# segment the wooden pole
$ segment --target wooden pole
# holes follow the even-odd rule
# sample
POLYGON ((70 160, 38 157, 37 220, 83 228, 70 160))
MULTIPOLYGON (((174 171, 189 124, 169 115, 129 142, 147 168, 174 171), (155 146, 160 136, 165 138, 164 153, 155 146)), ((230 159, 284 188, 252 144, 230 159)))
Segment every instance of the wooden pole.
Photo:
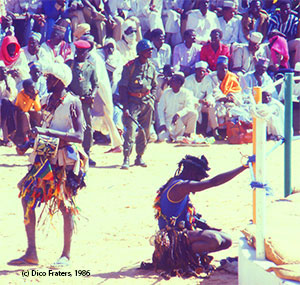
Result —
MULTIPOLYGON (((260 87, 253 87, 253 95, 256 103, 261 103, 262 101, 262 92, 260 87)), ((257 118, 253 117, 253 155, 256 155, 256 119, 257 118)), ((256 189, 253 189, 253 223, 256 224, 256 189)), ((254 162, 253 165, 253 169, 254 175, 256 178, 256 163, 254 162)))

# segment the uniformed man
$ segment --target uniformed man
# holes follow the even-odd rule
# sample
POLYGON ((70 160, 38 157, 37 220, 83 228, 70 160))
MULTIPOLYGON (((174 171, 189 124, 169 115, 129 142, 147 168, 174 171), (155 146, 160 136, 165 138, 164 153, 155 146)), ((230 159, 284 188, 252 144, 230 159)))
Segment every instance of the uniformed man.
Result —
POLYGON ((124 143, 123 147, 124 161, 121 169, 129 169, 129 157, 132 151, 133 141, 134 143, 136 125, 133 120, 137 120, 143 129, 140 128, 135 140, 136 144, 136 150, 137 156, 135 160, 135 164, 146 168, 147 164, 142 159, 149 137, 150 127, 151 126, 157 87, 156 74, 155 68, 149 59, 152 55, 152 45, 150 41, 144 39, 139 41, 136 48, 138 56, 137 58, 127 63, 123 68, 122 77, 119 83, 119 90, 121 101, 123 105, 123 123, 126 130, 124 136, 124 143))
POLYGON ((89 166, 95 166, 96 164, 90 157, 90 149, 92 145, 93 139, 93 135, 91 123, 92 118, 91 113, 91 108, 94 101, 95 94, 99 85, 99 78, 98 78, 95 65, 89 60, 87 59, 91 45, 88 41, 79 40, 74 42, 76 49, 75 56, 74 60, 68 61, 67 63, 72 69, 73 78, 69 88, 72 92, 80 98, 82 105, 83 112, 86 124, 86 127, 84 133, 84 137, 82 145, 85 151, 89 156, 89 166))

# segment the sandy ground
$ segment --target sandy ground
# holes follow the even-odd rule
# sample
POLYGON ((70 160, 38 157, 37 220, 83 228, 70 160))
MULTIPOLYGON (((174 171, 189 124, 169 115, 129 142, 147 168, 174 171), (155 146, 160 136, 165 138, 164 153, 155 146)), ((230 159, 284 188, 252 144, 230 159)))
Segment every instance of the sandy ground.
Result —
MULTIPOLYGON (((148 240, 158 229, 154 216, 153 201, 157 190, 176 171, 178 161, 186 154, 198 155, 205 154, 209 161, 211 169, 210 174, 212 176, 240 165, 241 154, 252 154, 252 144, 240 145, 216 144, 204 147, 178 146, 166 143, 150 144, 144 157, 149 166, 145 168, 134 166, 127 171, 119 169, 123 159, 121 154, 104 154, 111 146, 94 146, 92 154, 98 166, 89 170, 86 189, 82 190, 78 196, 77 203, 81 210, 81 217, 76 223, 76 232, 73 236, 71 266, 56 273, 70 273, 73 277, 49 276, 49 265, 59 257, 62 247, 62 218, 59 214, 53 219, 53 223, 40 226, 37 232, 37 244, 40 263, 37 267, 22 268, 7 266, 7 262, 22 255, 26 246, 26 242, 21 205, 18 195, 16 184, 27 172, 27 156, 17 156, 13 148, 0 148, 1 185, 0 218, 0 284, 22 284, 29 281, 41 284, 167 284, 238 284, 238 276, 222 272, 216 272, 207 280, 191 279, 183 280, 176 277, 168 281, 163 280, 159 275, 151 271, 138 270, 141 261, 151 261, 153 249, 148 240), (79 270, 88 270, 90 277, 75 276, 86 273, 79 270), (22 276, 23 269, 29 269, 29 277, 22 276), (37 271, 40 276, 33 276, 37 271)), ((252 217, 252 192, 250 188, 250 172, 246 171, 225 185, 196 194, 191 197, 195 207, 212 226, 221 228, 232 236, 233 245, 230 249, 214 254, 214 264, 219 266, 219 260, 228 256, 238 256, 238 243, 241 229, 247 225, 252 217)), ((283 180, 284 153, 282 145, 267 158, 267 180, 275 194, 270 200, 283 196, 283 180)), ((300 176, 296 174, 300 150, 300 141, 293 141, 292 186, 300 190, 300 176)), ((267 150, 271 149, 275 142, 267 142, 267 150)), ((132 164, 134 160, 134 153, 131 158, 132 164)), ((38 208, 37 215, 42 210, 38 208)))

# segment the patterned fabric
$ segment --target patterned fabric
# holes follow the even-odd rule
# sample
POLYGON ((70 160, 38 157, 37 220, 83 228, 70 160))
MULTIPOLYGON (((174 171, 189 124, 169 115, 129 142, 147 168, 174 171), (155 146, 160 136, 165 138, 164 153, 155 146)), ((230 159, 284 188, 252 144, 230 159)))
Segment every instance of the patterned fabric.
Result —
POLYGON ((60 203, 64 202, 65 206, 75 215, 79 213, 73 197, 77 195, 77 191, 85 186, 84 179, 85 174, 81 170, 78 176, 71 171, 67 171, 65 167, 50 164, 49 160, 41 156, 37 155, 33 164, 29 171, 19 183, 18 186, 20 190, 19 194, 19 198, 23 198, 27 205, 26 212, 24 216, 24 223, 29 224, 29 211, 34 209, 44 203, 48 206, 48 212, 51 218, 58 210, 60 203))
POLYGON ((269 20, 269 24, 268 35, 272 30, 276 29, 286 35, 288 41, 293 39, 296 37, 299 20, 300 19, 293 14, 290 14, 287 21, 284 23, 282 22, 280 14, 275 13, 269 20))

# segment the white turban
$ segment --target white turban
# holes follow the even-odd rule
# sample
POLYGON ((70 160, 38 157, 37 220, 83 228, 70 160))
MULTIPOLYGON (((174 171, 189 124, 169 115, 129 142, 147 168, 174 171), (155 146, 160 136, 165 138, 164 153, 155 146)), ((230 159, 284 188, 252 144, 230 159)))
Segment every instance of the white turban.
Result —
POLYGON ((44 71, 45 74, 51 74, 57 78, 58 79, 62 81, 66 88, 71 83, 72 79, 72 72, 69 66, 64 63, 62 63, 54 62, 54 63, 46 67, 44 71))

